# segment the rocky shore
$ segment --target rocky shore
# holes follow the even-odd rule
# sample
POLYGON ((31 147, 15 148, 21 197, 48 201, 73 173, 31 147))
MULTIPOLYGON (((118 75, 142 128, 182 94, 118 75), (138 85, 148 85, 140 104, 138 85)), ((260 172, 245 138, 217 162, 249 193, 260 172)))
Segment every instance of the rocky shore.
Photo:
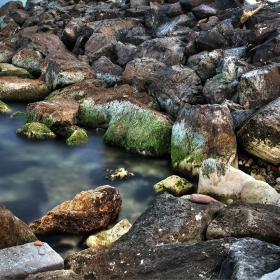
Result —
MULTIPOLYGON (((25 115, 26 124, 15 132, 29 139, 46 140, 52 138, 64 138, 68 145, 82 145, 88 142, 87 129, 104 129, 104 143, 119 147, 129 152, 151 157, 170 157, 173 170, 182 175, 165 178, 153 187, 160 193, 152 204, 131 226, 126 220, 111 227, 121 209, 122 199, 117 188, 107 185, 78 193, 74 198, 55 207, 39 220, 27 225, 15 217, 8 209, 0 205, 1 236, 0 247, 0 279, 225 279, 280 279, 280 53, 279 49, 280 3, 268 1, 199 0, 158 0, 154 2, 147 0, 106 1, 70 0, 27 0, 25 8, 20 1, 9 2, 0 8, 0 112, 12 116, 25 115), (87 241, 88 249, 70 255, 64 260, 46 244, 37 241, 36 234, 51 234, 55 232, 92 235, 87 241), (7 106, 9 102, 27 102, 26 114, 14 112, 7 106), (37 258, 42 258, 41 264, 36 264, 37 258), (197 182, 196 188, 188 180, 197 182)), ((129 172, 121 168, 112 177, 132 176, 129 172)))

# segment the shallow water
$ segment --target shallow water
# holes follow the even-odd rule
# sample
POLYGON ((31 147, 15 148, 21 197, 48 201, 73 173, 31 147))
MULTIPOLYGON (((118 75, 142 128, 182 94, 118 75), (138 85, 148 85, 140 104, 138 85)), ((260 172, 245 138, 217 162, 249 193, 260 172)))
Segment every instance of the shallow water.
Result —
MULTIPOLYGON (((64 140, 48 140, 40 141, 28 140, 16 134, 16 130, 26 122, 24 117, 10 119, 10 115, 0 115, 0 150, 1 154, 0 169, 0 203, 6 206, 16 216, 28 224, 36 219, 42 217, 45 213, 64 201, 72 199, 75 195, 83 190, 91 189, 108 184, 118 188, 123 200, 122 209, 116 222, 126 217, 132 223, 151 203, 156 195, 153 189, 153 185, 163 179, 175 173, 170 166, 170 160, 165 158, 157 159, 148 158, 128 153, 121 149, 105 145, 102 141, 102 133, 94 130, 87 130, 90 140, 85 146, 71 147, 67 146, 64 140), (107 169, 113 170, 122 167, 136 175, 123 180, 110 181, 104 177, 109 174, 107 169)), ((47 242, 64 257, 68 254, 84 248, 84 236, 52 235, 50 236, 37 236, 43 241, 47 242)), ((26 104, 9 103, 13 110, 25 112, 26 104)))

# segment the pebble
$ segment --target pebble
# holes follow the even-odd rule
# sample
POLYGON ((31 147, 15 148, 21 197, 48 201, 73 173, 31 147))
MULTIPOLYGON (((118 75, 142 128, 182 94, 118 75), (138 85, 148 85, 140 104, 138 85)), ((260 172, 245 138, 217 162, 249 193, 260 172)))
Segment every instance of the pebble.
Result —
POLYGON ((42 246, 43 244, 43 242, 39 240, 38 240, 34 242, 34 245, 37 246, 42 246))
POLYGON ((211 202, 212 198, 210 196, 199 194, 191 194, 190 199, 192 202, 201 203, 207 204, 211 202))
POLYGON ((45 249, 41 248, 38 250, 38 251, 40 255, 44 255, 45 253, 45 249))

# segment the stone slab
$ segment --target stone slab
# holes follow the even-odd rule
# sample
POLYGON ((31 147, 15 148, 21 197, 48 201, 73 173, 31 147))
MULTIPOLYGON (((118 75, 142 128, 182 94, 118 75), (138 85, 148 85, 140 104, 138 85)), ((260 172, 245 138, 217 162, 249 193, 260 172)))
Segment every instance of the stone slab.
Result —
POLYGON ((42 246, 37 246, 32 243, 28 243, 23 245, 11 247, 0 250, 0 280, 17 279, 24 279, 30 274, 47 271, 59 270, 64 268, 64 262, 63 258, 50 247, 47 243, 43 243, 42 246))

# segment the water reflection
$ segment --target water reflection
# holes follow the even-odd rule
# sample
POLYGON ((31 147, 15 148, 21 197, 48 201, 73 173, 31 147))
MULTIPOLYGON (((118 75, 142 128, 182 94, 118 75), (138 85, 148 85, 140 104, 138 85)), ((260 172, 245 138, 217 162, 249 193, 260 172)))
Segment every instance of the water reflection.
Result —
MULTIPOLYGON (((9 115, 0 115, 0 150, 1 154, 0 171, 0 203, 4 205, 18 217, 27 223, 39 218, 52 208, 66 200, 72 199, 75 195, 83 190, 95 188, 107 184, 119 188, 123 201, 122 209, 117 220, 126 218, 132 223, 150 204, 156 195, 152 186, 159 181, 174 173, 170 167, 169 159, 152 159, 130 154, 118 148, 104 145, 102 141, 102 132, 96 132, 95 130, 87 131, 91 141, 87 145, 76 147, 68 147, 64 140, 57 140, 33 141, 25 139, 16 134, 16 130, 25 123, 24 117, 11 119, 9 115), (108 173, 106 169, 114 170, 123 167, 136 175, 123 180, 110 181, 104 178, 108 173)), ((58 251, 62 251, 74 244, 83 243, 79 237, 63 237, 51 236, 42 238, 48 240, 50 244, 56 246, 58 251)), ((9 104, 14 111, 25 111, 26 104, 14 104, 9 104)))

